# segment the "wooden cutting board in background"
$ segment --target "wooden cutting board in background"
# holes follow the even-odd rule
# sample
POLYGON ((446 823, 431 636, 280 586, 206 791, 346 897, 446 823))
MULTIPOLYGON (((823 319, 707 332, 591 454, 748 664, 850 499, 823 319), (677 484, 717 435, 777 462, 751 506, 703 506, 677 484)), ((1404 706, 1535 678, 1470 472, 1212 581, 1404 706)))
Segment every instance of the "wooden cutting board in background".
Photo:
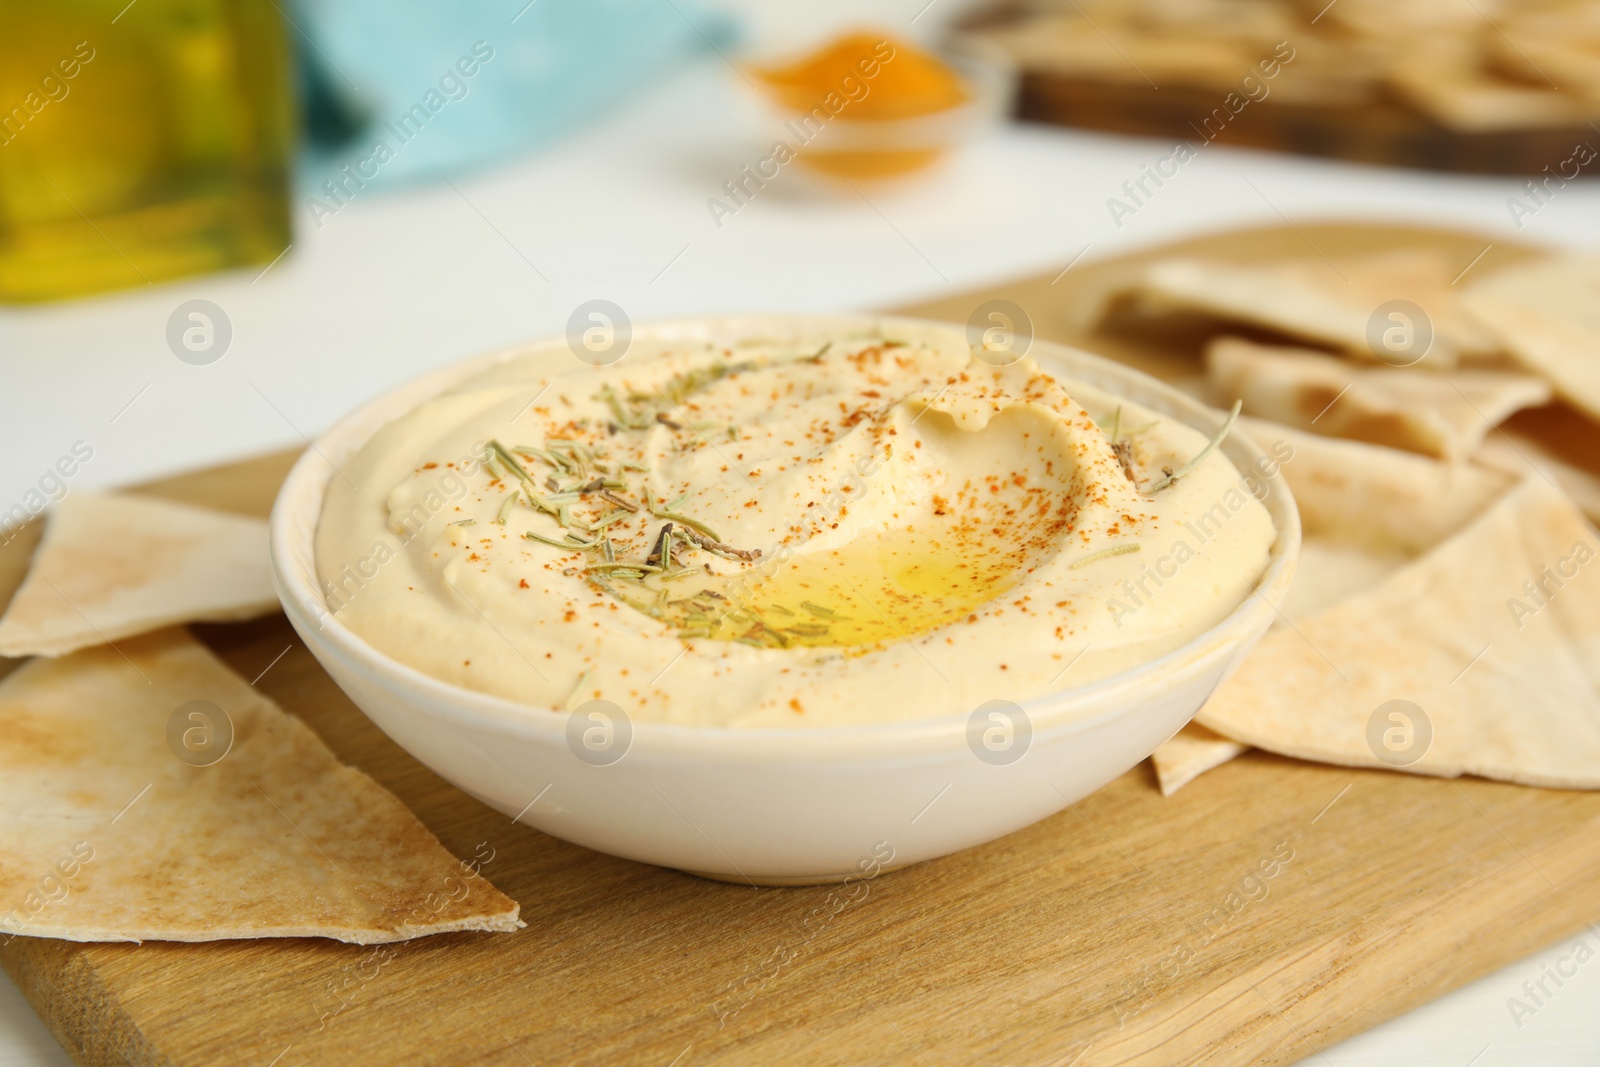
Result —
MULTIPOLYGON (((1280 93, 1257 99, 1229 118, 1224 128, 1201 126, 1221 105, 1229 90, 1180 84, 1155 85, 1144 79, 1122 81, 1058 68, 1026 66, 1021 70, 1014 113, 1025 120, 1182 142, 1202 148, 1211 141, 1228 146, 1256 148, 1365 163, 1449 172, 1520 175, 1540 178, 1574 156, 1576 146, 1595 144, 1596 127, 1580 121, 1567 125, 1481 130, 1453 129, 1395 99, 1382 96, 1358 101, 1286 101, 1280 93)), ((961 19, 960 28, 981 33, 1037 14, 1033 5, 1002 0, 961 19)))
MULTIPOLYGON (((1166 1065, 1294 1062, 1600 920, 1600 795, 1319 766, 1251 753, 1163 799, 1146 764, 1055 816, 989 845, 878 878, 853 902, 832 888, 768 889, 722 884, 600 855, 535 832, 457 792, 391 743, 333 686, 280 616, 250 624, 196 628, 240 674, 265 692, 314 727, 339 755, 397 793, 456 855, 493 848, 485 874, 521 904, 527 929, 512 935, 448 934, 378 950, 309 939, 196 944, 86 945, 18 937, 0 946, 0 961, 78 1063, 97 1065, 299 1064, 891 1064, 1166 1065)), ((1356 226, 1306 226, 1185 242, 1182 251, 1224 255, 1307 254, 1309 240, 1330 258, 1416 240, 1440 245, 1466 265, 1488 242, 1474 237, 1356 226)), ((1002 295, 1026 307, 1040 336, 1084 343, 1071 311, 1148 253, 912 308, 913 312, 964 320, 984 297, 1002 295)), ((282 455, 156 483, 147 492, 263 516, 292 456, 282 455)), ((1168 375, 1192 370, 1183 339, 1103 337, 1089 344, 1168 375)), ((0 553, 0 602, 19 579, 33 538, 24 536, 0 553)), ((1495 247, 1474 271, 1515 254, 1495 247)))

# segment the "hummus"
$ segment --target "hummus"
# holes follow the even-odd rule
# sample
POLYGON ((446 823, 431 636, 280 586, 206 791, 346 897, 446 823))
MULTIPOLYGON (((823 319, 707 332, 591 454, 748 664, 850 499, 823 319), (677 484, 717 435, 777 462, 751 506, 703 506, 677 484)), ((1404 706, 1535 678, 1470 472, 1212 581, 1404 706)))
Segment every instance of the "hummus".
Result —
POLYGON ((895 322, 881 333, 709 343, 635 340, 626 358, 609 368, 588 367, 559 345, 521 353, 417 407, 378 431, 332 480, 317 532, 317 566, 330 612, 377 649, 436 678, 542 708, 569 709, 596 698, 613 702, 634 720, 709 726, 794 727, 876 723, 955 715, 994 699, 1020 701, 1097 680, 1171 651, 1223 619, 1249 594, 1265 568, 1276 531, 1246 480, 1200 432, 1093 387, 1057 378, 1029 358, 1001 368, 975 358, 959 330, 895 322))

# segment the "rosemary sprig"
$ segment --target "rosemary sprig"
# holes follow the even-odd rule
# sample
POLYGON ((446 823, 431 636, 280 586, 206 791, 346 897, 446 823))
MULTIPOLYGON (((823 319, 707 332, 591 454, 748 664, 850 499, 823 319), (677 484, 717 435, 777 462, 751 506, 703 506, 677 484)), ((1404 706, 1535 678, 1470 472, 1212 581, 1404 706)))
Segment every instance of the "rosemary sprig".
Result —
POLYGON ((530 475, 522 465, 504 446, 494 439, 490 439, 487 444, 493 456, 509 471, 517 476, 530 502, 536 509, 545 511, 551 514, 556 514, 556 507, 543 498, 537 491, 530 475))
MULTIPOLYGON (((669 509, 653 509, 652 514, 656 517, 669 520, 699 532, 726 551, 738 551, 721 544, 721 539, 708 525, 700 521, 673 511, 669 509)), ((700 547, 711 547, 702 543, 700 547)))
POLYGON ((1142 546, 1138 543, 1126 543, 1117 545, 1092 553, 1073 562, 1070 566, 1069 570, 1075 570, 1106 558, 1140 552, 1142 546))
MULTIPOLYGON (((699 547, 725 557, 748 562, 757 559, 761 556, 761 550, 744 550, 722 543, 713 535, 703 533, 696 527, 704 527, 701 523, 685 524, 690 527, 683 532, 699 547)), ((656 512, 658 516, 684 522, 684 517, 664 512, 656 512)))
POLYGON ((1199 453, 1177 470, 1164 476, 1162 480, 1147 490, 1151 494, 1171 486, 1183 477, 1195 470, 1202 461, 1222 443, 1234 424, 1242 409, 1242 400, 1237 400, 1220 430, 1199 453))
POLYGON ((618 561, 616 562, 607 562, 591 563, 585 567, 585 573, 607 573, 622 570, 633 570, 645 573, 659 573, 663 568, 654 565, 632 561, 618 561))
POLYGON ((831 627, 818 623, 802 623, 784 627, 785 632, 807 637, 827 636, 831 631, 831 627))
POLYGON ((522 536, 526 539, 536 541, 569 551, 580 550, 587 550, 597 546, 576 544, 562 541, 551 538, 533 531, 525 531, 522 536))
POLYGON ((586 670, 581 673, 563 705, 564 709, 569 711, 573 709, 575 703, 592 676, 592 671, 586 670))
POLYGON ((1112 441, 1112 451, 1128 481, 1137 486, 1137 476, 1134 467, 1131 444, 1125 438, 1112 441))
POLYGON ((532 481, 530 474, 514 456, 497 439, 490 439, 487 444, 492 454, 492 459, 498 460, 508 471, 515 474, 521 482, 528 483, 532 481))
POLYGON ((673 523, 667 522, 661 527, 654 546, 651 551, 646 557, 646 563, 658 565, 662 571, 670 570, 672 566, 673 523))

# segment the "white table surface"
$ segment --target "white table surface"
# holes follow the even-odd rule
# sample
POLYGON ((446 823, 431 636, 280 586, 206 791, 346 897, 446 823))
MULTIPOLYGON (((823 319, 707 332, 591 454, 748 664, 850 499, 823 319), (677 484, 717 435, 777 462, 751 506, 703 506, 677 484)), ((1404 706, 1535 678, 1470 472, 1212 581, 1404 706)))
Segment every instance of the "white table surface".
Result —
MULTIPOLYGON (((388 195, 363 195, 317 230, 299 204, 293 248, 272 268, 180 281, 82 302, 0 312, 0 512, 15 502, 80 439, 95 449, 72 488, 112 486, 299 443, 361 400, 425 369, 503 344, 560 332, 576 304, 599 296, 620 304, 634 320, 702 313, 872 309, 1062 266, 1085 249, 1096 258, 1210 229, 1308 218, 1357 218, 1446 224, 1484 232, 1486 242, 1514 239, 1593 249, 1600 234, 1600 181, 1568 185, 1517 231, 1506 203, 1522 183, 1354 166, 1210 146, 1118 228, 1105 202, 1170 144, 1020 125, 999 131, 921 185, 859 197, 824 193, 788 170, 718 229, 705 204, 725 179, 766 154, 721 60, 712 56, 540 155, 470 179, 388 195), (234 340, 220 362, 194 367, 174 358, 164 337, 174 307, 194 297, 214 301, 230 316, 234 340)), ((1579 940, 1574 938, 1334 1048, 1300 1050, 1310 1064, 1464 1067, 1519 1064, 1592 1064, 1600 1060, 1600 962, 1588 962, 1519 1026, 1506 1002, 1579 940)), ((0 1067, 66 1064, 66 1058, 9 982, 0 981, 0 1067)), ((1600 934, 1588 933, 1588 948, 1600 957, 1600 934)))

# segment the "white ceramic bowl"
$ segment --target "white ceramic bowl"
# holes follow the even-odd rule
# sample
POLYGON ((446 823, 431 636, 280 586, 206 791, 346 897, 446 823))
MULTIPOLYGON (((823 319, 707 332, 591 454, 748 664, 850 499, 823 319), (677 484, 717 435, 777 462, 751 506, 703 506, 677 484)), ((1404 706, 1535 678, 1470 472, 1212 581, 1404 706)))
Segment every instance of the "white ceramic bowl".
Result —
MULTIPOLYGON (((1158 660, 1091 685, 1061 691, 1023 704, 1032 738, 1012 763, 985 762, 969 744, 969 715, 883 725, 775 730, 688 727, 636 721, 625 756, 604 767, 582 761, 567 744, 568 714, 517 703, 436 680, 373 649, 328 612, 313 568, 314 533, 333 466, 352 456, 377 429, 436 393, 532 346, 523 346, 438 370, 375 399, 336 424, 295 464, 278 497, 271 517, 271 558, 277 590, 295 630, 337 683, 376 724, 419 760, 473 797, 551 835, 607 853, 727 880, 771 884, 823 883, 926 860, 994 839, 1055 813, 1133 767, 1186 723, 1265 631, 1290 580, 1301 540, 1293 498, 1275 472, 1261 478, 1278 536, 1257 591, 1219 624, 1158 660)), ((1220 415, 1147 375, 1077 350, 1036 340, 1028 354, 1052 371, 1114 392, 1211 434, 1220 426, 1220 415)), ((635 329, 634 338, 724 339, 913 324, 874 316, 764 316, 690 320, 635 329)), ((1239 469, 1250 469, 1263 453, 1237 432, 1221 447, 1239 469)))

